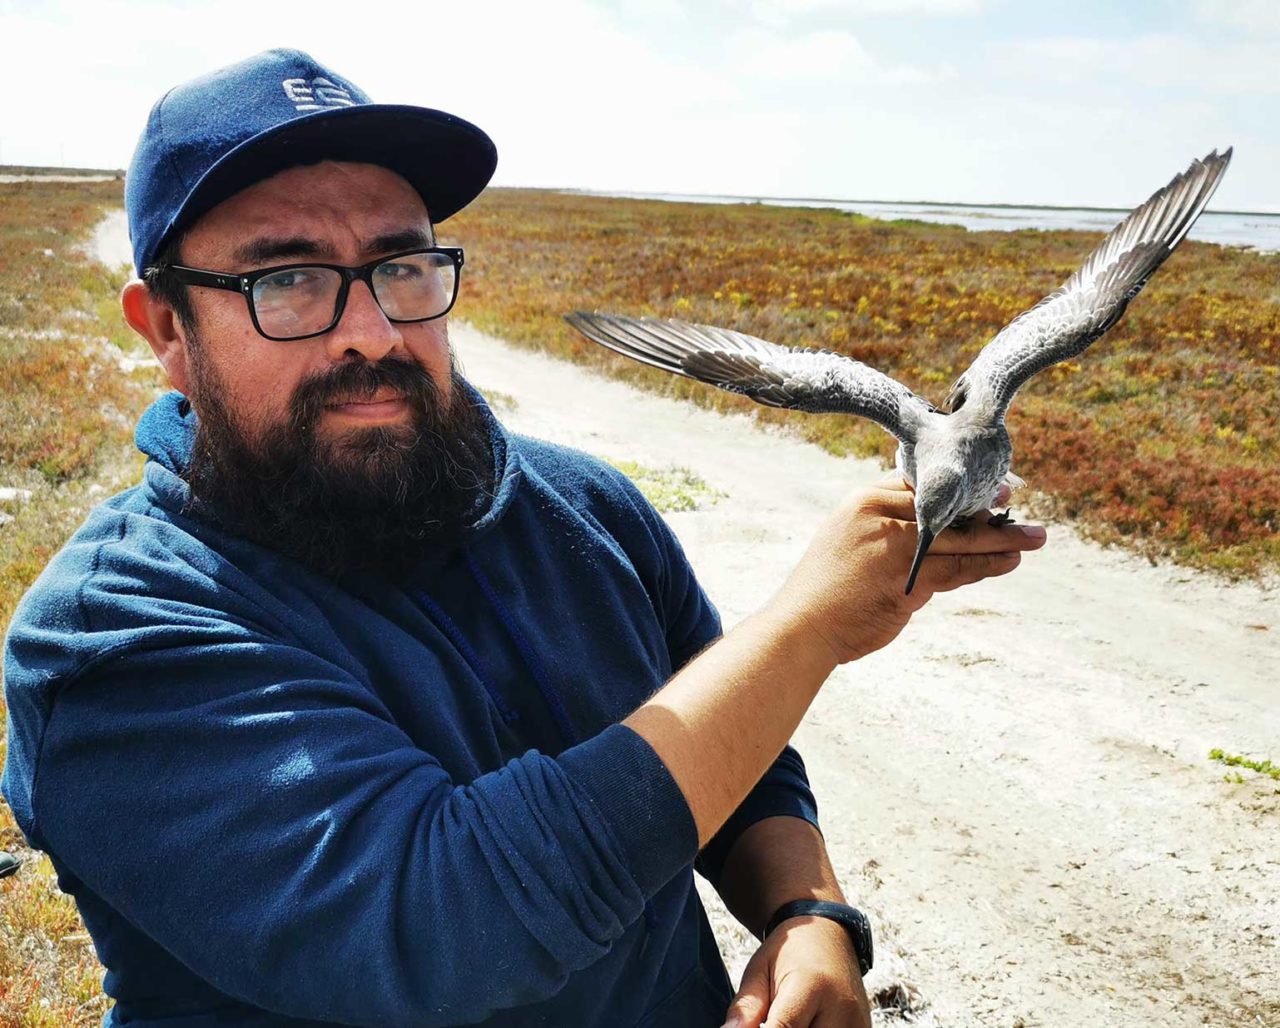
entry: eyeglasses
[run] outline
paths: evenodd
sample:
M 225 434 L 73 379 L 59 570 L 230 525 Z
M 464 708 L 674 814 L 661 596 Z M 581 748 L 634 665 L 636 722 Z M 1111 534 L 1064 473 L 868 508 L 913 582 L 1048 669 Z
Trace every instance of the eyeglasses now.
M 268 268 L 241 275 L 173 265 L 168 270 L 178 282 L 239 292 L 245 297 L 256 330 L 266 338 L 279 341 L 305 339 L 334 329 L 343 314 L 353 281 L 364 281 L 384 314 L 391 322 L 408 323 L 431 320 L 446 315 L 456 300 L 464 251 L 457 247 L 434 247 L 401 252 L 356 267 L 327 264 L 293 264 Z

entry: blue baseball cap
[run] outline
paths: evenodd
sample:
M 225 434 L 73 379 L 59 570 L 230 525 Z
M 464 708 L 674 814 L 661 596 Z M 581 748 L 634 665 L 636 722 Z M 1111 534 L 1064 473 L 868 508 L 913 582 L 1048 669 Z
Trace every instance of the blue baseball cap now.
M 273 49 L 178 86 L 167 93 L 153 106 L 126 176 L 125 197 L 135 268 L 140 276 L 170 240 L 219 203 L 252 184 L 289 167 L 330 159 L 375 164 L 396 172 L 418 191 L 433 223 L 441 222 L 468 204 L 485 188 L 496 166 L 496 147 L 477 126 L 453 115 L 424 107 L 376 104 L 354 84 L 298 50 Z

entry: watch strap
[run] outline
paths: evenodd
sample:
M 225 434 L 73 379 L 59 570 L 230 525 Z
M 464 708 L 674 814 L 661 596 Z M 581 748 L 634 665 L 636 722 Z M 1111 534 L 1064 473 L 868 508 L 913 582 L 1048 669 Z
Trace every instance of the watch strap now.
M 856 953 L 861 973 L 865 976 L 872 969 L 874 956 L 872 936 L 868 919 L 860 910 L 851 906 L 830 901 L 814 900 L 797 900 L 783 904 L 771 917 L 762 936 L 762 940 L 766 938 L 784 921 L 801 916 L 816 916 L 833 920 L 841 924 L 849 935 Z

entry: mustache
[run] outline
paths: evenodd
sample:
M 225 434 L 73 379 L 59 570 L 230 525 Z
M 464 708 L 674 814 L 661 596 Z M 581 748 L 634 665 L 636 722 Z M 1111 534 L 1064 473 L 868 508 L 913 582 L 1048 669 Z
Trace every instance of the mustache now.
M 439 405 L 439 389 L 429 373 L 414 360 L 403 358 L 383 358 L 379 361 L 353 360 L 309 377 L 298 385 L 290 402 L 290 420 L 295 431 L 306 432 L 311 430 L 327 406 L 371 398 L 381 390 L 390 389 L 401 395 L 414 407 L 423 413 L 436 413 Z

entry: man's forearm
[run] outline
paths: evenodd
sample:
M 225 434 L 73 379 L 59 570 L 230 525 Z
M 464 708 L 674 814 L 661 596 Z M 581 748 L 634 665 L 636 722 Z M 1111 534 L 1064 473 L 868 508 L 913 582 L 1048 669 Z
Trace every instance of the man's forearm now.
M 719 892 L 730 912 L 755 935 L 759 935 L 772 915 L 785 903 L 799 899 L 815 899 L 844 902 L 844 896 L 832 869 L 822 836 L 814 826 L 802 818 L 782 816 L 762 819 L 745 829 L 729 851 L 719 884 Z
M 806 637 L 801 622 L 774 607 L 769 607 L 744 621 L 687 666 L 656 695 L 623 722 L 647 740 L 668 769 L 685 797 L 697 828 L 699 847 L 704 847 L 782 751 L 821 686 L 836 665 L 830 650 Z

